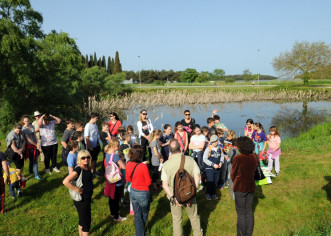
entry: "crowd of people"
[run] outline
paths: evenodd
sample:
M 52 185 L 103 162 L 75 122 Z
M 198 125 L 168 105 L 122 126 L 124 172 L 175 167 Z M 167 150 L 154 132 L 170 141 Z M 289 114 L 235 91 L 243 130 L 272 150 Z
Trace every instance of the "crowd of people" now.
M 255 186 L 254 174 L 259 164 L 264 165 L 263 159 L 267 157 L 269 171 L 272 171 L 274 163 L 276 175 L 279 175 L 280 168 L 279 161 L 281 140 L 277 127 L 273 126 L 269 128 L 270 134 L 266 135 L 261 123 L 248 119 L 244 127 L 244 137 L 236 137 L 236 133 L 220 122 L 220 117 L 215 109 L 207 120 L 206 125 L 201 127 L 191 116 L 189 109 L 184 111 L 184 119 L 176 122 L 173 127 L 169 124 L 164 125 L 163 130 L 155 129 L 148 115 L 147 110 L 142 110 L 137 121 L 137 137 L 133 125 L 124 126 L 115 112 L 109 113 L 109 121 L 102 121 L 100 132 L 97 124 L 99 116 L 96 112 L 90 115 L 90 121 L 85 125 L 81 122 L 66 120 L 66 128 L 61 139 L 63 164 L 68 167 L 68 176 L 63 180 L 63 184 L 69 189 L 81 196 L 73 201 L 79 216 L 79 235 L 89 235 L 91 223 L 91 204 L 93 192 L 93 178 L 105 176 L 104 195 L 109 198 L 109 204 L 110 216 L 117 222 L 125 221 L 126 217 L 120 215 L 120 204 L 124 197 L 125 193 L 129 192 L 130 206 L 130 214 L 134 215 L 136 235 L 145 235 L 150 205 L 152 198 L 151 191 L 159 192 L 162 188 L 169 199 L 173 222 L 173 235 L 181 235 L 182 207 L 185 207 L 190 220 L 194 235 L 203 235 L 197 210 L 197 203 L 195 197 L 184 204 L 180 204 L 174 196 L 174 177 L 180 166 L 182 154 L 186 155 L 184 169 L 193 177 L 197 191 L 205 190 L 206 201 L 218 200 L 217 189 L 229 188 L 231 198 L 235 201 L 237 216 L 237 235 L 251 235 L 253 231 L 254 219 L 252 208 Z M 20 123 L 14 125 L 13 130 L 6 136 L 6 153 L 0 153 L 1 169 L 1 213 L 4 209 L 4 194 L 5 182 L 9 185 L 10 193 L 13 198 L 22 196 L 20 185 L 25 159 L 29 159 L 29 172 L 39 181 L 41 177 L 38 168 L 38 158 L 45 163 L 45 174 L 51 175 L 55 172 L 59 172 L 57 161 L 58 142 L 55 132 L 55 126 L 61 123 L 61 118 L 48 114 L 41 114 L 37 110 L 34 114 L 35 121 L 31 124 L 29 115 L 23 116 Z M 103 163 L 101 169 L 96 171 L 98 156 L 102 151 Z M 16 169 L 10 167 L 11 162 L 15 165 Z M 4 173 L 2 178 L 2 168 Z

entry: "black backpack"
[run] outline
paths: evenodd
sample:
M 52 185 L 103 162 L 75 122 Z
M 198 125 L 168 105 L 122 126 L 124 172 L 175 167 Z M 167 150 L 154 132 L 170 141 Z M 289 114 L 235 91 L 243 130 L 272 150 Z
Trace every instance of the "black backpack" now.
M 194 179 L 184 168 L 185 162 L 185 157 L 182 153 L 180 167 L 176 174 L 174 178 L 174 196 L 178 202 L 178 203 L 183 204 L 190 202 L 190 201 L 196 194 L 196 187 Z

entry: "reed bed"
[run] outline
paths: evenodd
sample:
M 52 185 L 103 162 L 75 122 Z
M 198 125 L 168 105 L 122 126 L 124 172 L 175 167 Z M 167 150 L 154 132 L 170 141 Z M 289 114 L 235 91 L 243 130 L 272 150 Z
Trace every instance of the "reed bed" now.
M 151 92 L 142 93 L 138 92 L 134 92 L 125 96 L 120 96 L 109 98 L 102 98 L 98 100 L 94 97 L 90 98 L 88 103 L 87 110 L 89 113 L 93 111 L 97 112 L 102 115 L 107 115 L 111 111 L 119 111 L 124 109 L 139 108 L 149 108 L 160 105 L 165 105 L 174 106 L 184 104 L 205 104 L 220 103 L 233 102 L 271 100 L 305 101 L 318 100 L 326 100 L 330 99 L 331 95 L 329 90 L 315 90 L 311 89 L 303 90 L 295 90 L 284 88 L 280 88 L 282 89 L 241 91 L 239 90 L 197 90 L 193 92 L 186 90 L 159 90 Z

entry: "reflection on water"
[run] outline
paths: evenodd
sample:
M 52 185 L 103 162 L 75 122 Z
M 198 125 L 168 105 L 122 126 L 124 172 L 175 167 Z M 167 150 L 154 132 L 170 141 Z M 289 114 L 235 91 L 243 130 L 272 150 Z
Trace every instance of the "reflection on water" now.
M 270 126 L 275 125 L 279 127 L 282 138 L 297 136 L 299 133 L 304 132 L 315 125 L 326 120 L 329 116 L 331 112 L 331 102 L 326 101 L 314 102 L 289 102 L 284 103 L 257 101 L 255 102 L 245 102 L 223 103 L 204 105 L 161 106 L 151 107 L 147 108 L 149 117 L 152 121 L 154 127 L 162 130 L 165 124 L 169 124 L 173 127 L 175 122 L 184 118 L 183 111 L 187 109 L 191 111 L 191 116 L 202 126 L 207 126 L 206 119 L 210 117 L 213 109 L 218 109 L 218 114 L 221 118 L 221 122 L 225 124 L 230 129 L 234 130 L 238 136 L 244 134 L 244 127 L 248 118 L 252 118 L 255 122 L 259 122 L 263 124 L 267 133 Z M 131 109 L 124 111 L 124 125 L 132 124 L 136 128 L 136 123 L 139 117 L 140 109 Z

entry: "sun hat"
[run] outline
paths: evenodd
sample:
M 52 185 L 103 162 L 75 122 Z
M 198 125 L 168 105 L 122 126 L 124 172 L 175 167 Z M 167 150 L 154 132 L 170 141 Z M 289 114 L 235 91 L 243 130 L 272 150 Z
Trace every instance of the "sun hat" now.
M 40 111 L 35 111 L 34 114 L 34 118 L 36 116 L 40 116 L 42 114 L 38 112 Z
M 218 139 L 217 135 L 212 135 L 210 139 L 211 144 L 212 143 L 218 141 Z

